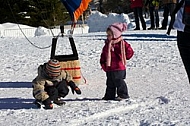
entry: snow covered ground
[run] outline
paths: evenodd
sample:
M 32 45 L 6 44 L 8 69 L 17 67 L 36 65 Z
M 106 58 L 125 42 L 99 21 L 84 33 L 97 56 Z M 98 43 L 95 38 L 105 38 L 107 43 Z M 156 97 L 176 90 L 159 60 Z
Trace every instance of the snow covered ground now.
M 190 126 L 190 88 L 187 77 L 176 44 L 176 30 L 172 31 L 170 36 L 166 35 L 164 30 L 143 30 L 137 31 L 129 30 L 123 33 L 124 39 L 130 43 L 135 52 L 133 58 L 127 62 L 127 76 L 126 81 L 131 99 L 128 101 L 104 101 L 100 99 L 104 96 L 106 86 L 105 83 L 106 79 L 105 74 L 101 69 L 99 63 L 100 54 L 106 37 L 105 32 L 96 32 L 81 34 L 75 34 L 74 38 L 80 58 L 82 74 L 87 79 L 87 84 L 83 84 L 79 85 L 82 91 L 82 96 L 74 95 L 70 92 L 68 96 L 64 98 L 67 104 L 61 107 L 55 106 L 55 109 L 51 110 L 37 109 L 33 103 L 34 99 L 32 95 L 31 81 L 37 76 L 37 66 L 49 60 L 51 48 L 43 49 L 39 49 L 30 44 L 24 37 L 0 37 L 0 44 L 1 57 L 0 62 L 0 126 L 175 126 Z M 37 46 L 44 47 L 51 45 L 52 36 L 42 36 L 36 37 L 29 37 L 28 39 Z M 59 38 L 60 44 L 57 48 L 58 53 L 68 53 L 70 48 L 67 42 L 68 38 Z M 63 39 L 65 43 L 61 43 Z

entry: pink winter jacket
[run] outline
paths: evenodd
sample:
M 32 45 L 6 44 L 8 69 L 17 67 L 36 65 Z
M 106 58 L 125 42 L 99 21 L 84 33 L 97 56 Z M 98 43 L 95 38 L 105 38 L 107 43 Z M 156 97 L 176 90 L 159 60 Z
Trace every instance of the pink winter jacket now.
M 114 51 L 111 51 L 111 65 L 110 67 L 106 67 L 106 61 L 108 53 L 108 42 L 105 42 L 105 44 L 102 51 L 100 59 L 100 64 L 102 68 L 105 72 L 109 71 L 124 70 L 126 69 L 126 66 L 122 63 L 121 54 L 121 49 L 120 44 L 121 46 L 120 42 L 114 45 Z M 131 46 L 124 40 L 123 40 L 125 44 L 126 60 L 128 60 L 133 56 L 134 52 Z

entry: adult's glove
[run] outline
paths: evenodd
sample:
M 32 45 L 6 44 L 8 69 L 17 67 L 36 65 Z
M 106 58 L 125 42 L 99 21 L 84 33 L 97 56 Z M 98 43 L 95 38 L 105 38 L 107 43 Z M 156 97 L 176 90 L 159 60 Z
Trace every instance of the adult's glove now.
M 48 98 L 45 100 L 41 102 L 45 105 L 45 109 L 53 109 L 53 105 L 50 99 L 51 98 Z
M 73 81 L 70 81 L 68 84 L 71 88 L 72 93 L 74 94 L 75 91 L 77 94 L 81 94 L 81 91 L 76 85 Z

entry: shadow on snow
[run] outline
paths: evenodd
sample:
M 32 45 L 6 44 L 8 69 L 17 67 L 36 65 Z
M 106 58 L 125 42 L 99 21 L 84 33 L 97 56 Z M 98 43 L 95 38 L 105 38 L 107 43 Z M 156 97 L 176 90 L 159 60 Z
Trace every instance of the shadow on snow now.
M 32 88 L 32 83 L 30 82 L 0 82 L 0 88 Z
M 0 110 L 3 109 L 15 109 L 13 110 L 22 109 L 26 109 L 37 108 L 35 105 L 34 103 L 33 105 L 34 99 L 29 99 L 15 98 L 0 98 Z
M 79 98 L 77 99 L 64 99 L 64 101 L 105 101 L 107 100 L 103 100 L 99 98 Z
M 178 40 L 176 38 L 176 36 L 169 35 L 169 36 L 165 34 L 158 34 L 154 33 L 148 34 L 139 33 L 141 34 L 134 33 L 130 33 L 132 34 L 124 34 L 122 35 L 125 40 L 128 41 L 128 40 L 133 41 L 174 41 Z M 106 39 L 106 35 L 91 35 L 92 38 L 94 38 L 94 40 L 104 40 Z M 90 37 L 88 36 L 79 36 L 82 37 Z
M 38 108 L 33 104 L 34 100 L 35 99 L 29 99 L 17 98 L 14 97 L 10 98 L 0 98 L 0 109 L 25 109 Z M 32 88 L 32 83 L 30 82 L 0 82 L 0 88 Z

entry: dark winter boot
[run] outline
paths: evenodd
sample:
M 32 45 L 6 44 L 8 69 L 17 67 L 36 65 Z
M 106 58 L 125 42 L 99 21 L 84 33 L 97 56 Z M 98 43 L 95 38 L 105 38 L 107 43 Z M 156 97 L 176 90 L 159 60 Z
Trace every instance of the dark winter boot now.
M 59 98 L 58 97 L 55 101 L 54 99 L 54 103 L 60 106 L 66 104 L 64 101 Z
M 45 100 L 41 102 L 44 104 L 44 107 L 45 105 L 44 109 L 53 109 L 53 105 L 50 99 L 51 98 L 48 98 Z

